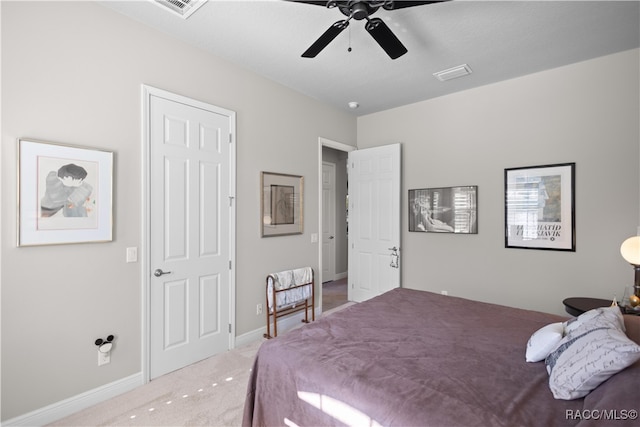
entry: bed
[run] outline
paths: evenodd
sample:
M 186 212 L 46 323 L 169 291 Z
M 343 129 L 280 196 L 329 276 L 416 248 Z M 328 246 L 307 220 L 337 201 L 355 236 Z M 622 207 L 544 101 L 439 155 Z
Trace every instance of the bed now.
M 583 397 L 570 399 L 553 398 L 545 361 L 525 362 L 525 353 L 536 332 L 553 324 L 569 324 L 566 317 L 486 303 L 410 289 L 395 289 L 370 300 L 349 307 L 263 343 L 257 353 L 247 391 L 243 421 L 244 426 L 317 426 L 340 425 L 376 426 L 569 426 L 606 425 L 605 419 L 617 426 L 638 425 L 637 412 L 640 408 L 640 361 L 636 360 Z M 636 342 L 640 341 L 640 316 L 623 316 L 627 334 Z M 640 346 L 628 340 L 630 352 L 640 351 Z M 578 351 L 581 356 L 590 352 Z

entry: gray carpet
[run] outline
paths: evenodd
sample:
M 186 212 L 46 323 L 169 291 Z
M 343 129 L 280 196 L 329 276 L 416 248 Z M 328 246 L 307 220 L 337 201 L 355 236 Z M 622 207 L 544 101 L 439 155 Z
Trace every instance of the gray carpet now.
M 214 427 L 233 426 L 240 426 L 250 372 L 257 351 L 263 339 L 212 357 L 158 378 L 149 383 L 114 398 L 91 407 L 49 425 L 52 426 L 210 426 Z M 326 307 L 322 317 L 354 304 L 347 303 L 329 311 Z

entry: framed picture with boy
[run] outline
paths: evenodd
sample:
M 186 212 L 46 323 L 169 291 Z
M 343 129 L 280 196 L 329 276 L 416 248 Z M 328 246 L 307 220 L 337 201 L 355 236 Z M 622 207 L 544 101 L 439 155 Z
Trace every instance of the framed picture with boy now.
M 18 150 L 18 246 L 23 246 L 93 242 L 104 242 L 112 240 L 112 189 L 113 153 L 105 151 L 20 138 Z

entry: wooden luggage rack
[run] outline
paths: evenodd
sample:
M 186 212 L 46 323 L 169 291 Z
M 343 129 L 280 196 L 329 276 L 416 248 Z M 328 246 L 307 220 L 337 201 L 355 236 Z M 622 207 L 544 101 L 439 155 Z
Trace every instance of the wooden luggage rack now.
M 264 337 L 269 339 L 277 336 L 277 322 L 278 318 L 303 310 L 305 314 L 302 322 L 309 323 L 309 309 L 311 312 L 311 320 L 315 322 L 315 314 L 314 310 L 315 300 L 315 290 L 314 273 L 312 267 L 304 267 L 292 270 L 287 270 L 267 275 L 266 280 L 266 309 L 267 331 Z M 273 320 L 273 337 L 271 334 L 271 323 Z

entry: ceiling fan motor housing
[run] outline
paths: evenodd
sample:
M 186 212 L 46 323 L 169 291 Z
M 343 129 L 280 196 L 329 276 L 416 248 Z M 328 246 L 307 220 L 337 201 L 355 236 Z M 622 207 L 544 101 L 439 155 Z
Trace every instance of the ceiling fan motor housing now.
M 347 17 L 351 17 L 356 20 L 360 20 L 368 18 L 372 14 L 378 10 L 379 6 L 371 6 L 368 2 L 362 1 L 351 1 L 344 3 L 338 3 L 338 7 L 341 12 Z

